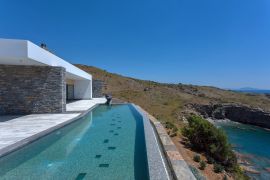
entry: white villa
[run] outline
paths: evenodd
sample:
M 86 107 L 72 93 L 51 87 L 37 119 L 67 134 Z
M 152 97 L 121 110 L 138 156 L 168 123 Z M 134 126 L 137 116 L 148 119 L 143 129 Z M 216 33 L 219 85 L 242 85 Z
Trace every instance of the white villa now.
M 78 68 L 53 54 L 47 50 L 38 46 L 27 40 L 0 39 L 0 114 L 21 114 L 44 113 L 60 113 L 66 111 L 66 101 L 76 99 L 92 99 L 92 76 L 84 71 Z

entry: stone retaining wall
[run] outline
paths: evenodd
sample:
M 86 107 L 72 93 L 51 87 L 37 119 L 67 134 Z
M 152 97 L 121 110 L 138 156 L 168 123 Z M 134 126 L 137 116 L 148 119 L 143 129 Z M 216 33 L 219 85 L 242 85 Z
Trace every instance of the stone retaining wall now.
M 163 149 L 165 155 L 168 161 L 168 163 L 171 169 L 173 177 L 173 179 L 182 180 L 196 180 L 195 176 L 193 174 L 185 161 L 182 156 L 177 149 L 177 148 L 167 133 L 165 129 L 161 123 L 154 117 L 140 107 L 142 111 L 146 114 L 153 126 L 156 131 Z
M 0 115 L 9 114 L 21 114 L 44 113 L 60 113 L 66 111 L 66 92 L 65 73 L 65 69 L 61 67 L 41 66 L 27 66 L 5 65 L 0 65 Z
M 93 98 L 96 98 L 103 97 L 103 91 L 102 91 L 104 86 L 104 82 L 100 80 L 93 80 L 92 84 L 93 88 L 92 87 L 93 93 Z

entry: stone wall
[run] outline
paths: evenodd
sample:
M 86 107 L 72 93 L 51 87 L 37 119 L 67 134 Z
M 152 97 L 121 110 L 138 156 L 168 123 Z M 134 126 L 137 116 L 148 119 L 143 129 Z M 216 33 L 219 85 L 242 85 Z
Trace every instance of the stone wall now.
M 93 98 L 103 97 L 103 92 L 104 82 L 100 80 L 93 80 L 92 84 L 93 88 L 92 87 L 93 94 Z
M 66 108 L 66 92 L 65 73 L 65 69 L 61 67 L 41 66 L 26 66 L 4 65 L 0 65 L 0 114 L 20 114 L 43 113 L 58 113 L 65 112 Z

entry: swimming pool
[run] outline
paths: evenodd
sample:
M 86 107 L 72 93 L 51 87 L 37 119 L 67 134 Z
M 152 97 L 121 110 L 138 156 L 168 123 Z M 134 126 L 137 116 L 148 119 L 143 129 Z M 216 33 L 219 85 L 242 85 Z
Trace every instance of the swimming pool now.
M 64 127 L 55 131 L 44 137 L 12 153 L 5 156 L 0 159 L 0 175 L 1 179 L 92 179 L 110 180 L 117 179 L 138 179 L 140 180 L 149 179 L 149 171 L 147 158 L 145 136 L 143 118 L 133 106 L 129 104 L 117 105 L 110 106 L 100 105 L 83 117 Z

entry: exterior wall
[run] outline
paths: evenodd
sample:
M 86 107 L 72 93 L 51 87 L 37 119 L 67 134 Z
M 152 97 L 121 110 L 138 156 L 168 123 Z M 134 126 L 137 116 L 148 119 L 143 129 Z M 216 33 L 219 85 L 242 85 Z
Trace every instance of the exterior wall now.
M 66 104 L 66 96 L 65 69 L 62 67 L 38 66 L 24 66 L 4 65 L 0 65 L 0 114 L 19 114 L 42 113 L 58 113 L 65 112 Z
M 77 99 L 92 99 L 92 81 L 90 80 L 75 80 L 74 85 L 74 98 Z
M 103 92 L 104 82 L 100 80 L 93 80 L 93 81 L 92 85 L 93 83 L 93 89 L 92 87 L 93 91 L 93 96 L 94 98 L 103 97 Z

